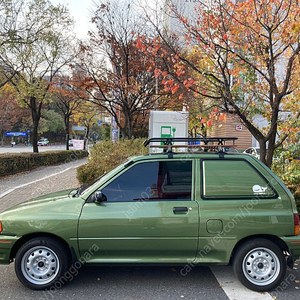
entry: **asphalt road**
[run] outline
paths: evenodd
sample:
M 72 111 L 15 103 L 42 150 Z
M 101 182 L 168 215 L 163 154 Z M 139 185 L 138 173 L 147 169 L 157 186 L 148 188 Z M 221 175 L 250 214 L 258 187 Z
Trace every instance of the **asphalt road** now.
M 259 293 L 253 292 L 243 287 L 236 279 L 233 274 L 231 267 L 226 266 L 209 268 L 210 267 L 194 267 L 186 276 L 182 276 L 181 267 L 113 267 L 85 266 L 73 273 L 68 283 L 63 282 L 50 290 L 44 291 L 33 291 L 23 286 L 16 277 L 14 271 L 14 265 L 0 266 L 0 278 L 1 282 L 0 291 L 0 299 L 20 299 L 24 300 L 59 299 L 65 299 L 80 300 L 84 299 L 123 300 L 169 300 L 181 299 L 196 300 L 200 299 L 219 300 L 231 299 L 238 300 L 269 300 L 273 299 L 282 300 L 299 300 L 299 272 L 295 270 L 288 272 L 286 279 L 278 289 L 270 293 Z
M 13 146 L 15 147 L 8 146 L 10 145 L 6 145 L 4 146 L 0 146 L 0 153 L 12 153 L 29 152 L 33 152 L 33 148 L 32 146 L 18 145 Z M 38 147 L 39 151 L 40 152 L 58 150 L 65 150 L 66 146 L 61 144 L 56 144 L 58 145 L 44 146 L 40 146 Z M 69 148 L 72 149 L 72 147 Z
M 194 300 L 198 299 L 221 300 L 225 299 L 236 300 L 269 300 L 273 299 L 282 300 L 299 300 L 300 290 L 300 274 L 298 268 L 300 268 L 300 262 L 298 261 L 293 270 L 288 270 L 285 279 L 277 289 L 269 293 L 259 293 L 248 290 L 239 283 L 230 266 L 207 267 L 189 266 L 188 272 L 181 267 L 173 266 L 155 267 L 113 267 L 83 266 L 79 269 L 73 270 L 70 274 L 68 283 L 63 282 L 52 289 L 47 291 L 32 291 L 22 285 L 18 280 L 14 272 L 14 264 L 0 266 L 0 300 L 13 299 L 31 300 L 52 299 L 65 299 L 80 300 L 84 299 L 125 300 L 161 300 L 185 299 Z M 78 185 L 76 177 L 76 170 L 77 166 L 86 162 L 86 160 L 70 161 L 64 165 L 43 168 L 22 174 L 0 179 L 0 212 L 7 207 L 35 196 L 64 188 L 74 187 Z
M 14 276 L 13 268 L 5 267 L 0 267 L 2 283 L 0 290 L 1 299 L 22 299 L 26 300 L 45 299 L 70 299 L 79 300 L 86 299 L 125 300 L 156 299 L 154 300 L 197 299 L 224 300 L 228 298 L 222 288 L 219 285 L 208 267 L 197 268 L 186 277 L 180 276 L 180 269 L 166 267 L 84 267 L 74 279 L 60 289 L 54 289 L 47 291 L 32 291 L 22 286 Z M 6 278 L 2 278 L 3 270 L 6 274 Z

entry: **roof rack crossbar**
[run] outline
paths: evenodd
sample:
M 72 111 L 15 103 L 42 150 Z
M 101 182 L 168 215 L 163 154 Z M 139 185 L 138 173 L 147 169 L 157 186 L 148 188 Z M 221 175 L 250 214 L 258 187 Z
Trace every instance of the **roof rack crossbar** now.
M 145 147 L 149 145 L 154 142 L 159 142 L 164 144 L 162 145 L 168 145 L 172 146 L 174 142 L 185 142 L 193 145 L 197 142 L 200 142 L 199 146 L 201 146 L 201 142 L 205 144 L 203 145 L 208 145 L 208 143 L 213 142 L 218 144 L 216 145 L 224 146 L 226 141 L 232 141 L 234 145 L 234 141 L 238 139 L 237 137 L 201 137 L 191 138 L 179 137 L 171 138 L 173 137 L 167 138 L 151 138 L 145 141 L 144 144 Z M 186 147 L 189 145 L 182 145 L 182 147 Z M 159 147 L 159 146 L 160 145 L 156 146 Z

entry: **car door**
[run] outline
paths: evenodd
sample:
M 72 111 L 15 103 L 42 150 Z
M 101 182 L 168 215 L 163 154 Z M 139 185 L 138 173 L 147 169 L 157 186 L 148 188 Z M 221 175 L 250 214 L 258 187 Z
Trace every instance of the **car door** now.
M 100 249 L 88 260 L 92 262 L 183 262 L 194 259 L 197 250 L 199 221 L 198 214 L 198 205 L 193 198 L 193 160 L 183 161 L 170 159 L 152 162 L 142 161 L 131 166 L 123 172 L 107 182 L 100 189 L 107 199 L 101 203 L 88 202 L 84 205 L 79 222 L 78 237 L 80 251 L 82 255 L 95 245 Z

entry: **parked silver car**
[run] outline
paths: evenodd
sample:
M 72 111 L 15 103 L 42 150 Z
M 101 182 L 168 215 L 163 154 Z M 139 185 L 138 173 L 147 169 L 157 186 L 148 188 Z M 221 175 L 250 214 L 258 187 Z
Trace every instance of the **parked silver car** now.
M 246 149 L 243 153 L 244 153 L 255 156 L 256 157 L 259 159 L 260 157 L 260 148 L 258 147 L 250 147 Z

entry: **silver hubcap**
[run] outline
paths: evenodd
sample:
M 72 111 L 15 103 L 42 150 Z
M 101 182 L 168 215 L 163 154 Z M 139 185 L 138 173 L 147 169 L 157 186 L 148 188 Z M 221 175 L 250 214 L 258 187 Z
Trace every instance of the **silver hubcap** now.
M 26 252 L 22 259 L 21 264 L 21 269 L 24 276 L 28 281 L 34 284 L 41 285 L 46 284 L 52 281 L 57 274 L 59 270 L 59 261 L 57 255 L 52 250 L 47 247 L 38 246 L 31 249 Z
M 243 265 L 242 266 L 245 277 L 252 283 L 256 285 L 263 286 L 267 285 L 271 283 L 276 280 L 279 274 L 280 270 L 280 263 L 278 258 L 276 254 L 272 251 L 266 248 L 256 248 L 248 252 L 243 261 Z

